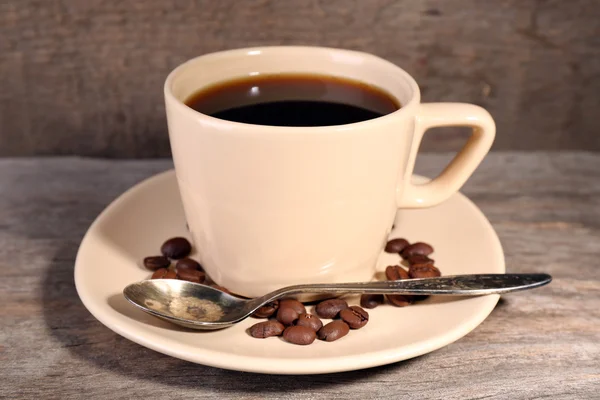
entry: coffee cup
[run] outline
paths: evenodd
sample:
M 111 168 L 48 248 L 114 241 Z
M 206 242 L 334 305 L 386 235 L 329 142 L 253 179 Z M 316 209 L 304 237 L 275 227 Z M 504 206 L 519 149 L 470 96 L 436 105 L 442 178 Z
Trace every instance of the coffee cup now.
M 280 287 L 299 283 L 368 281 L 372 278 L 378 257 L 385 244 L 398 208 L 430 207 L 440 203 L 459 190 L 490 149 L 495 135 L 495 124 L 488 112 L 476 105 L 460 103 L 421 103 L 419 87 L 414 79 L 401 68 L 376 56 L 360 52 L 320 47 L 279 46 L 231 50 L 204 55 L 185 62 L 170 73 L 164 87 L 170 141 L 178 184 L 189 229 L 200 262 L 214 281 L 235 293 L 250 297 L 258 296 Z M 340 77 L 382 88 L 401 105 L 400 109 L 380 117 L 350 124 L 326 126 L 268 126 L 229 121 L 198 112 L 186 105 L 186 100 L 200 90 L 224 82 L 251 76 L 287 73 Z M 410 182 L 422 135 L 431 127 L 464 126 L 473 128 L 469 140 L 439 176 L 427 183 L 418 185 Z

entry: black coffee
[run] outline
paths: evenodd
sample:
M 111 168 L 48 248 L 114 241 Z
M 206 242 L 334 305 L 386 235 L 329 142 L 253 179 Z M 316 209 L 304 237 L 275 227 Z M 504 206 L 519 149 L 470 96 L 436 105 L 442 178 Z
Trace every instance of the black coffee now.
M 200 112 L 220 119 L 251 124 L 278 126 L 324 126 L 348 124 L 373 119 L 398 110 L 401 106 L 394 98 L 383 90 L 365 83 L 348 79 L 335 77 L 303 74 L 279 74 L 248 77 L 224 82 L 196 92 L 185 101 L 188 106 Z

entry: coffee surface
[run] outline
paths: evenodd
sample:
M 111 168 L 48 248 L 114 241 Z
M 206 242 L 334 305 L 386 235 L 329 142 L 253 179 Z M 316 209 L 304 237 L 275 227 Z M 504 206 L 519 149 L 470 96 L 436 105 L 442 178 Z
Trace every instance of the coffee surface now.
M 359 122 L 383 116 L 399 109 L 401 105 L 393 97 L 381 89 L 363 82 L 338 77 L 303 74 L 277 74 L 252 76 L 223 82 L 203 89 L 195 93 L 186 100 L 185 104 L 197 111 L 220 119 L 250 124 L 278 126 L 322 126 L 341 125 Z

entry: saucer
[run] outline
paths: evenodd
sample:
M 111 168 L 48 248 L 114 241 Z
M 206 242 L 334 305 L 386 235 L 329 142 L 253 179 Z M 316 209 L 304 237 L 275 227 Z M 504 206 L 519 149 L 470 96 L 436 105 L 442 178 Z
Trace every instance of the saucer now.
M 291 345 L 280 338 L 254 339 L 244 331 L 258 320 L 249 318 L 233 327 L 217 331 L 194 331 L 181 328 L 153 317 L 130 305 L 123 297 L 122 290 L 127 284 L 149 278 L 150 272 L 142 268 L 141 261 L 145 256 L 157 254 L 163 241 L 174 236 L 188 236 L 174 171 L 168 171 L 152 177 L 133 187 L 114 201 L 99 215 L 86 234 L 78 251 L 75 267 L 75 280 L 77 291 L 86 308 L 102 323 L 115 332 L 141 345 L 162 353 L 196 363 L 233 370 L 278 374 L 315 374 L 354 370 L 392 363 L 428 353 L 456 341 L 477 327 L 490 313 L 498 301 L 498 295 L 465 298 L 433 297 L 408 307 L 398 308 L 385 304 L 369 311 L 369 323 L 362 329 L 350 332 L 347 336 L 334 342 L 316 341 L 310 346 Z M 478 208 L 460 192 L 435 208 L 398 211 L 396 226 L 389 237 L 406 237 L 410 242 L 423 241 L 433 244 L 435 251 L 432 256 L 443 275 L 505 272 L 504 257 L 498 237 L 490 224 Z M 378 262 L 379 271 L 400 261 L 397 255 L 382 253 Z M 358 303 L 358 297 L 350 297 L 349 302 Z M 414 177 L 419 182 L 425 178 Z

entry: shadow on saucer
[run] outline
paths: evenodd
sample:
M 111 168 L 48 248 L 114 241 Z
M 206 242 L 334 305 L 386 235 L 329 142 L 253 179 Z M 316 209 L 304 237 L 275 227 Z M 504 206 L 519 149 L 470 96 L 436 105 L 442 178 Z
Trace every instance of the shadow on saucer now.
M 74 261 L 79 244 L 72 242 L 58 249 L 45 271 L 41 296 L 43 304 L 44 320 L 50 333 L 62 346 L 83 362 L 118 374 L 171 386 L 197 388 L 199 384 L 212 391 L 250 393 L 293 392 L 294 390 L 311 391 L 343 385 L 354 384 L 375 379 L 381 374 L 402 370 L 428 355 L 390 365 L 363 370 L 331 374 L 298 376 L 288 375 L 266 375 L 225 370 L 196 364 L 170 357 L 140 346 L 116 334 L 98 322 L 84 307 L 77 295 L 74 283 L 73 270 Z M 130 314 L 141 311 L 129 306 L 123 297 L 116 295 L 108 299 L 111 306 L 121 312 L 138 320 L 142 316 Z M 163 325 L 167 323 L 148 316 L 148 323 Z

